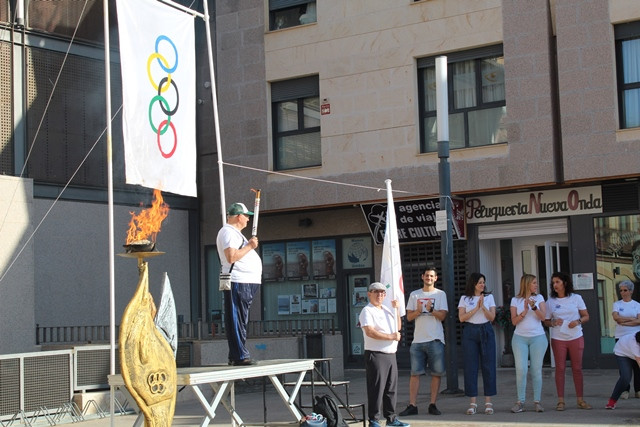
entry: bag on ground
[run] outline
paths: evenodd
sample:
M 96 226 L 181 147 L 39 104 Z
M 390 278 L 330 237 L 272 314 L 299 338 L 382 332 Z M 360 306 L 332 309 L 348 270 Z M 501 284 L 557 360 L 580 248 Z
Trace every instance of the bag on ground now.
M 323 415 L 327 423 L 327 427 L 347 427 L 347 423 L 343 419 L 338 403 L 332 396 L 325 394 L 321 396 L 315 396 L 314 411 L 319 414 Z

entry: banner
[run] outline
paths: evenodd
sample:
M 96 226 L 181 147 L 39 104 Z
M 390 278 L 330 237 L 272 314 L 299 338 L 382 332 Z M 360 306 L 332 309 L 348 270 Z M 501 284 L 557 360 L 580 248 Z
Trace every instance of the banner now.
M 387 292 L 383 303 L 393 310 L 391 303 L 393 299 L 398 300 L 398 315 L 403 317 L 406 313 L 401 263 L 400 256 L 398 233 L 393 199 L 389 180 L 387 180 L 387 214 L 384 239 L 381 265 L 380 282 L 387 286 Z
M 195 85 L 195 50 L 194 17 L 155 0 L 116 0 L 120 43 L 120 53 L 123 95 L 123 129 L 126 175 L 126 183 L 139 185 L 188 196 L 197 196 L 196 180 Z
M 434 242 L 440 241 L 441 232 L 436 229 L 436 212 L 440 210 L 440 198 L 429 198 L 425 199 L 407 200 L 395 202 L 395 212 L 397 220 L 399 242 L 404 243 Z M 362 210 L 372 236 L 377 245 L 382 244 L 387 207 L 385 203 L 361 204 Z M 464 200 L 457 198 L 452 198 L 452 236 L 454 240 L 466 239 L 466 234 L 464 206 Z

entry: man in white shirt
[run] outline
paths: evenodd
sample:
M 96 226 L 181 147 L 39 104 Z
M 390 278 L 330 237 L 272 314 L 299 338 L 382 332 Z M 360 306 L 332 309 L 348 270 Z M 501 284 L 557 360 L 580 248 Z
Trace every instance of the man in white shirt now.
M 363 331 L 367 387 L 369 427 L 381 427 L 380 420 L 381 416 L 386 418 L 386 427 L 409 427 L 409 425 L 400 421 L 397 417 L 395 412 L 398 375 L 396 356 L 397 345 L 401 338 L 401 319 L 387 307 L 383 304 L 386 294 L 386 286 L 379 282 L 374 282 L 369 286 L 367 295 L 370 302 L 362 310 L 359 317 L 359 323 Z M 393 307 L 397 307 L 397 300 L 392 300 Z
M 409 404 L 405 410 L 400 413 L 401 416 L 414 415 L 418 414 L 417 399 L 421 375 L 425 374 L 428 368 L 431 374 L 430 401 L 427 412 L 432 415 L 442 415 L 436 406 L 436 402 L 441 382 L 441 377 L 446 373 L 444 342 L 444 332 L 442 324 L 448 313 L 448 306 L 445 292 L 436 288 L 437 274 L 435 267 L 427 266 L 422 273 L 423 287 L 411 293 L 407 304 L 407 321 L 415 321 L 414 335 L 410 350 L 411 364 L 411 373 L 409 387 Z
M 231 290 L 224 290 L 225 318 L 225 326 L 229 350 L 229 364 L 234 366 L 254 364 L 246 347 L 246 328 L 249 318 L 249 312 L 253 298 L 258 291 L 261 283 L 262 271 L 262 262 L 256 250 L 258 246 L 258 237 L 253 235 L 248 241 L 240 231 L 246 227 L 253 212 L 249 211 L 243 203 L 234 203 L 227 209 L 227 222 L 218 233 L 216 241 L 218 253 L 221 261 L 221 273 L 231 273 Z

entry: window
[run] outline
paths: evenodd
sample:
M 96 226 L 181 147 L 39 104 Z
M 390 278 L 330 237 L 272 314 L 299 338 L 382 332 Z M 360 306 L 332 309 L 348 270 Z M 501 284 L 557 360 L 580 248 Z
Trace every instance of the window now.
M 506 142 L 507 138 L 504 122 L 506 111 L 504 77 L 504 59 L 501 45 L 455 53 L 447 55 L 448 65 L 449 139 L 451 149 L 473 147 Z M 437 152 L 436 105 L 435 56 L 418 60 L 418 79 L 420 118 L 421 152 Z
M 316 1 L 300 0 L 269 0 L 269 7 L 270 30 L 276 30 L 316 22 Z
M 274 170 L 283 170 L 321 165 L 320 110 L 318 76 L 311 76 L 287 81 L 272 83 L 273 144 L 274 152 Z
M 615 26 L 618 93 L 620 124 L 621 129 L 640 127 L 640 22 L 634 22 Z

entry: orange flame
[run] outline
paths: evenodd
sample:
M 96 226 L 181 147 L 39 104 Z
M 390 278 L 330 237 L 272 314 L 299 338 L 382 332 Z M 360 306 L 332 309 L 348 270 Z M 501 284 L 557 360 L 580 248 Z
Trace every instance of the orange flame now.
M 168 215 L 169 209 L 169 205 L 163 202 L 163 198 L 160 190 L 154 189 L 154 196 L 151 207 L 143 210 L 137 215 L 131 211 L 132 218 L 129 224 L 130 226 L 127 235 L 126 244 L 147 240 L 155 243 L 157 234 L 161 229 L 161 223 Z

